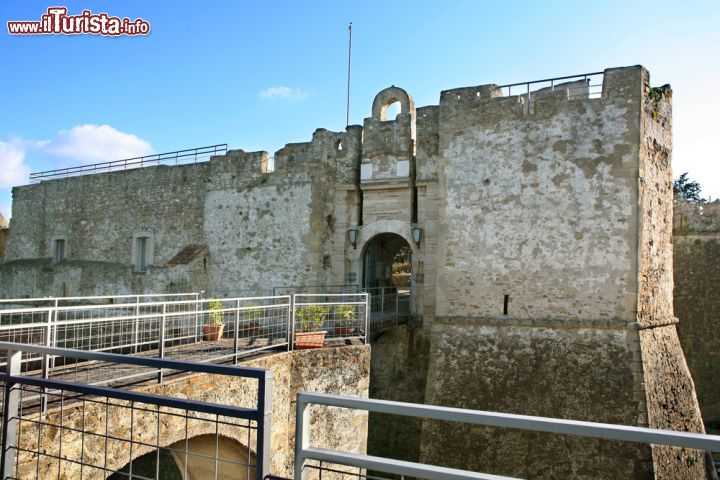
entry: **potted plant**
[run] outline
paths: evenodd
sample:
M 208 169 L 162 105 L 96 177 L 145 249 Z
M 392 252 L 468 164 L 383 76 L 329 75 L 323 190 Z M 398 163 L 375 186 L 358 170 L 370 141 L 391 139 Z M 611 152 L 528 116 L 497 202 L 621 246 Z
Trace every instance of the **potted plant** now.
M 257 303 L 249 303 L 245 306 L 253 309 L 247 310 L 243 310 L 241 314 L 241 324 L 240 329 L 243 337 L 258 337 L 262 331 L 262 326 L 259 320 L 262 312 L 258 309 L 251 307 L 258 307 Z
M 208 303 L 210 324 L 203 325 L 203 338 L 207 341 L 216 341 L 222 337 L 224 326 L 223 320 L 222 301 L 218 299 L 211 299 Z
M 354 305 L 343 305 L 336 308 L 336 313 L 339 317 L 336 324 L 335 333 L 342 336 L 350 335 L 355 332 L 356 309 Z
M 326 332 L 319 330 L 323 325 L 326 317 L 330 310 L 329 306 L 317 305 L 307 305 L 296 309 L 295 313 L 296 329 L 294 342 L 297 349 L 318 348 L 323 346 Z

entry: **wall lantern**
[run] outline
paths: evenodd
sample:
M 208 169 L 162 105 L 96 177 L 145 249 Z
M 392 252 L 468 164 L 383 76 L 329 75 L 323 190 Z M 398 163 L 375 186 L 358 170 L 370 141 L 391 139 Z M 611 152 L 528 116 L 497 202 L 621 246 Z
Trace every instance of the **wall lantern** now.
M 414 242 L 419 249 L 420 245 L 422 234 L 422 230 L 417 224 L 413 224 L 411 228 L 412 238 Z
M 348 237 L 350 242 L 354 249 L 358 248 L 357 247 L 357 242 L 358 232 L 359 232 L 357 228 L 350 228 L 348 231 Z

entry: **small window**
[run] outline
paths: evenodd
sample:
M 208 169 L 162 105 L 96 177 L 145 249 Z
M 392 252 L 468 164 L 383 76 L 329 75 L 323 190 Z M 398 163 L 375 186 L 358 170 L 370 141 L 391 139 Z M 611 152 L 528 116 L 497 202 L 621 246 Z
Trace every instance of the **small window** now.
M 58 263 L 62 262 L 65 258 L 65 239 L 54 239 L 54 263 Z
M 138 237 L 136 249 L 137 255 L 136 265 L 139 272 L 146 272 L 148 264 L 148 237 Z
M 153 259 L 154 239 L 152 233 L 141 232 L 134 235 L 132 249 L 132 262 L 135 268 L 135 271 L 143 273 L 147 272 L 149 266 L 153 265 Z

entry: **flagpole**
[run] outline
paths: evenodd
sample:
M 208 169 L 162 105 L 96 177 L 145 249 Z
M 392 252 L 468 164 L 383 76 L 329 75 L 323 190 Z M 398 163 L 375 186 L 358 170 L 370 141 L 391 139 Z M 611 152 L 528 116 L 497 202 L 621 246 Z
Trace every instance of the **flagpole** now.
M 346 116 L 346 127 L 349 126 L 349 120 L 350 98 L 350 90 L 351 68 L 351 63 L 352 41 L 352 23 L 351 21 L 348 28 L 349 32 L 349 39 L 348 62 L 347 85 L 347 93 Z

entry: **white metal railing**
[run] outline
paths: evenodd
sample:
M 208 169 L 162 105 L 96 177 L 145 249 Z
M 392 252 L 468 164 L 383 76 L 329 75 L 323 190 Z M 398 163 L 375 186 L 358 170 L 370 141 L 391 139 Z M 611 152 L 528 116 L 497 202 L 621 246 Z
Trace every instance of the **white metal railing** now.
M 40 345 L 57 348 L 203 361 L 236 361 L 242 356 L 265 350 L 294 348 L 295 331 L 308 330 L 312 332 L 325 331 L 328 339 L 366 339 L 368 311 L 368 294 L 314 295 L 306 294 L 213 299 L 195 299 L 156 302 L 135 300 L 131 303 L 94 304 L 0 309 L 0 341 Z M 44 377 L 76 378 L 80 374 L 84 383 L 104 384 L 141 376 L 138 372 L 95 369 L 88 365 L 69 365 L 50 357 L 25 356 L 23 360 L 26 370 L 42 371 Z M 302 321 L 313 315 L 321 317 L 303 327 Z
M 411 308 L 411 293 L 410 286 L 387 286 L 383 287 L 378 287 L 364 288 L 363 291 L 370 294 L 370 325 L 373 330 L 383 330 L 390 325 L 396 325 L 402 318 L 406 318 L 410 316 Z
M 292 336 L 298 344 L 298 334 L 310 332 L 324 332 L 325 338 L 340 340 L 357 338 L 366 343 L 367 339 L 369 316 L 369 293 L 304 293 L 293 295 L 292 328 Z
M 31 182 L 82 175 L 126 170 L 150 166 L 167 165 L 177 165 L 209 160 L 214 156 L 227 154 L 228 144 L 218 144 L 209 146 L 150 155 L 146 156 L 98 163 L 94 164 L 30 173 Z
M 602 97 L 604 72 L 593 72 L 590 73 L 566 76 L 540 80 L 502 85 L 500 87 L 503 96 L 508 96 L 517 95 L 524 99 L 526 112 L 531 113 L 534 111 L 534 96 L 545 93 L 555 91 L 566 91 L 570 100 L 585 99 L 596 99 Z
M 0 309 L 14 308 L 25 305 L 37 307 L 44 306 L 60 306 L 66 304 L 84 304 L 107 303 L 111 304 L 120 303 L 141 303 L 153 301 L 189 298 L 200 299 L 200 293 L 194 292 L 186 293 L 152 294 L 105 295 L 95 296 L 55 297 L 50 296 L 46 297 L 0 299 Z
M 352 478 L 362 478 L 367 470 L 388 474 L 414 477 L 433 480 L 450 479 L 464 480 L 471 479 L 501 480 L 510 478 L 505 477 L 367 455 L 319 448 L 311 446 L 311 421 L 309 404 L 372 412 L 495 427 L 500 427 L 602 439 L 689 448 L 720 453 L 720 436 L 695 433 L 591 422 L 483 411 L 335 395 L 303 392 L 297 394 L 295 445 L 295 480 L 308 480 L 310 470 L 337 472 Z M 372 478 L 384 478 L 374 474 Z

